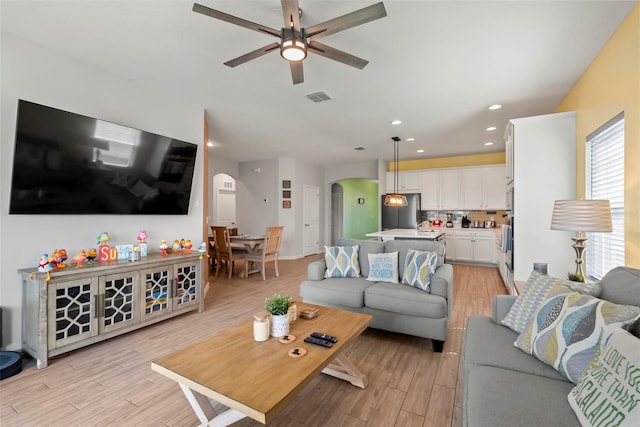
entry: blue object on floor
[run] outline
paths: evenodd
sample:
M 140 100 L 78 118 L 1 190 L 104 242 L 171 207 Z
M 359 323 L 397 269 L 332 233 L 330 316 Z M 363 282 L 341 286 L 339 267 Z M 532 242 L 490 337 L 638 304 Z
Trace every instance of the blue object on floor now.
M 0 380 L 10 377 L 19 373 L 22 371 L 22 362 L 23 358 L 22 354 L 18 352 L 8 351 L 0 351 Z

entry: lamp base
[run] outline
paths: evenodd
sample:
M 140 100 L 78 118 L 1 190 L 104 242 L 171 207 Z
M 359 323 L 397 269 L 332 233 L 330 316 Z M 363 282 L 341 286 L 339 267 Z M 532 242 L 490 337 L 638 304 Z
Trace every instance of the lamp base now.
M 586 245 L 587 239 L 584 232 L 577 232 L 576 237 L 571 238 L 574 243 L 572 246 L 574 248 L 576 255 L 576 276 L 582 277 L 584 282 L 586 277 L 584 272 L 583 263 L 583 254 L 587 246 Z

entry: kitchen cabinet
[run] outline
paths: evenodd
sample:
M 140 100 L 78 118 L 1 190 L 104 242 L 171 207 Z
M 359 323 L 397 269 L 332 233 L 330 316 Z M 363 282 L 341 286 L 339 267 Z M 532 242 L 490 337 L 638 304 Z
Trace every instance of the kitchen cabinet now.
M 445 258 L 446 262 L 456 260 L 456 237 L 455 230 L 451 229 L 447 229 L 445 233 L 445 248 L 446 246 Z
M 461 170 L 462 177 L 461 182 L 462 193 L 461 202 L 461 209 L 478 210 L 502 210 L 506 209 L 505 167 L 501 165 L 499 166 L 489 166 L 473 168 L 465 168 Z
M 459 209 L 460 205 L 460 183 L 461 173 L 459 169 L 443 169 L 439 170 L 431 170 L 422 172 L 422 181 L 421 204 L 423 210 L 452 210 Z
M 136 262 L 120 261 L 97 264 L 80 268 L 69 267 L 51 273 L 51 281 L 46 281 L 46 275 L 33 269 L 21 269 L 23 300 L 23 349 L 37 360 L 37 368 L 47 367 L 48 358 L 128 332 L 174 316 L 194 310 L 203 311 L 203 263 L 199 253 L 192 254 L 150 255 Z
M 422 186 L 422 172 L 404 172 L 400 171 L 398 175 L 397 189 L 399 193 L 420 193 Z M 386 192 L 390 193 L 394 191 L 394 172 L 387 172 L 386 181 Z
M 509 187 L 513 189 L 513 279 L 517 281 L 527 281 L 535 262 L 547 262 L 550 276 L 564 277 L 568 271 L 575 267 L 575 254 L 571 247 L 572 232 L 550 230 L 551 217 L 555 200 L 574 200 L 576 196 L 576 112 L 567 112 L 509 120 L 505 137 L 512 140 L 512 152 L 513 182 Z
M 494 264 L 496 262 L 495 257 L 495 240 L 493 230 L 472 229 L 456 230 L 455 237 L 455 261 L 465 261 Z

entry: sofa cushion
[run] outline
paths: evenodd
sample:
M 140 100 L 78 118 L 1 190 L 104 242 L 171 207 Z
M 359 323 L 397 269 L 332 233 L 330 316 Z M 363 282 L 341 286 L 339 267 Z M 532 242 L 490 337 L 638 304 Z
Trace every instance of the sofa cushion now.
M 444 243 L 440 241 L 418 240 L 393 240 L 385 242 L 385 252 L 390 252 L 399 251 L 399 256 L 398 258 L 400 271 L 399 272 L 401 278 L 405 272 L 405 261 L 406 255 L 409 249 L 435 252 L 438 256 L 437 266 L 440 266 L 444 264 L 445 251 L 445 247 Z
M 475 366 L 467 372 L 464 385 L 464 405 L 463 414 L 464 426 L 471 427 L 512 427 L 516 426 L 541 427 L 580 426 L 579 422 L 569 405 L 567 396 L 574 384 L 568 382 L 501 368 L 486 366 Z
M 440 296 L 430 294 L 416 288 L 397 284 L 385 283 L 375 283 L 366 289 L 364 293 L 364 302 L 367 307 L 391 312 L 430 318 L 440 318 L 447 317 L 447 300 Z
M 305 301 L 310 301 L 316 303 L 324 302 L 330 304 L 356 308 L 362 308 L 364 305 L 364 290 L 373 285 L 364 278 L 331 278 L 318 281 L 306 281 L 301 283 L 300 288 L 300 294 Z
M 599 298 L 618 304 L 640 306 L 640 269 L 635 269 L 627 267 L 616 267 L 608 272 L 599 283 L 601 285 L 602 291 Z M 636 321 L 634 325 L 629 328 L 630 332 L 637 337 L 640 337 L 640 321 Z
M 418 288 L 426 292 L 429 292 L 429 286 L 431 281 L 431 277 L 435 271 L 437 262 L 437 254 L 434 252 L 409 249 L 406 255 L 404 272 L 401 283 Z
M 518 334 L 507 327 L 495 323 L 487 316 L 473 315 L 468 318 L 464 341 L 463 359 L 465 370 L 472 364 L 500 367 L 513 370 L 563 381 L 568 381 L 560 373 L 550 366 L 516 348 L 513 344 L 517 338 Z
M 352 246 L 357 245 L 359 246 L 358 257 L 360 268 L 360 272 L 362 276 L 367 277 L 369 273 L 368 253 L 394 252 L 385 250 L 385 242 L 374 240 L 343 239 L 339 239 L 337 243 L 340 246 Z
M 523 292 L 517 298 L 507 316 L 503 319 L 502 324 L 519 333 L 523 332 L 537 308 L 543 301 L 551 288 L 560 284 L 581 293 L 597 296 L 600 292 L 600 285 L 576 282 L 572 282 L 564 279 L 542 274 L 534 270 L 531 274 L 526 283 Z
M 576 293 L 564 294 L 564 286 L 557 286 L 550 291 L 546 301 L 539 307 L 526 329 L 517 339 L 516 346 L 555 368 L 575 384 L 594 357 L 605 326 L 614 325 L 625 327 L 636 321 L 640 316 L 640 307 L 616 304 L 586 295 Z
M 632 427 L 640 426 L 640 386 L 640 339 L 620 328 L 612 328 L 609 333 L 588 369 L 582 375 L 568 397 L 569 403 L 577 417 L 584 426 L 609 425 Z
M 390 252 L 392 253 L 368 254 L 369 269 L 369 273 L 367 280 L 375 282 L 383 282 L 398 283 L 398 252 Z
M 325 278 L 356 278 L 360 277 L 360 267 L 358 257 L 359 245 L 355 245 L 353 246 L 325 246 L 325 261 L 326 265 Z

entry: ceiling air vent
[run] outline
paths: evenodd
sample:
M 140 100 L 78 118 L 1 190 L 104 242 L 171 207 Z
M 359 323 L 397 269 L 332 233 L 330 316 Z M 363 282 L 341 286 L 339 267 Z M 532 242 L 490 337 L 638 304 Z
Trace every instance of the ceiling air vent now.
M 331 98 L 326 92 L 322 91 L 317 91 L 319 92 L 316 92 L 305 95 L 307 98 L 316 103 L 326 101 L 331 99 Z
M 365 150 L 365 147 L 355 147 L 354 150 L 359 151 Z

